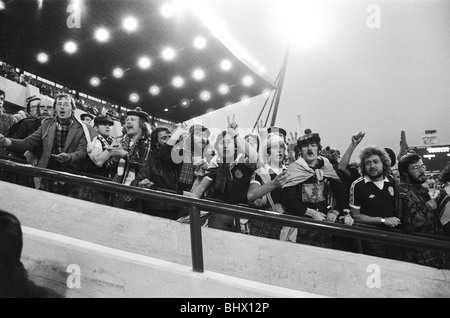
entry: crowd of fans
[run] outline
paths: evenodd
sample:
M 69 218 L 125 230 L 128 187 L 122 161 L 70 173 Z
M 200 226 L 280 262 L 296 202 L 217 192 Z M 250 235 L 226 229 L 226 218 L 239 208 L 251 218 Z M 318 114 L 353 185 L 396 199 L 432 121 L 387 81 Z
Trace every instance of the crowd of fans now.
M 0 63 L 0 76 L 6 78 L 23 86 L 32 85 L 38 88 L 41 94 L 49 97 L 53 99 L 56 96 L 60 94 L 68 94 L 70 91 L 70 89 L 66 87 L 59 88 L 52 86 L 30 76 L 26 75 L 23 73 L 18 73 L 14 67 L 6 63 Z M 121 115 L 115 110 L 109 107 L 103 108 L 99 110 L 99 107 L 90 103 L 85 100 L 81 99 L 76 99 L 76 104 L 77 108 L 81 110 L 91 114 L 97 116 L 103 113 L 107 114 L 111 119 L 118 121 L 124 121 L 125 117 Z
M 77 174 L 85 173 L 98 178 L 106 178 L 127 186 L 161 190 L 194 197 L 221 201 L 232 205 L 243 204 L 264 210 L 331 223 L 337 222 L 349 226 L 367 226 L 386 231 L 400 230 L 410 234 L 449 237 L 450 211 L 450 163 L 434 181 L 434 187 L 430 189 L 424 187 L 429 181 L 421 156 L 408 151 L 405 134 L 401 133 L 401 146 L 398 156 L 390 149 L 370 145 L 363 148 L 357 162 L 351 162 L 352 154 L 365 137 L 364 133 L 353 134 L 348 148 L 341 157 L 340 151 L 329 147 L 322 147 L 320 135 L 308 129 L 300 136 L 288 135 L 282 127 L 258 127 L 254 133 L 244 134 L 234 116 L 228 118 L 226 129 L 213 139 L 210 128 L 197 124 L 190 127 L 180 123 L 173 131 L 166 127 L 150 127 L 150 116 L 139 108 L 128 112 L 123 127 L 123 136 L 115 138 L 111 135 L 113 123 L 110 117 L 86 115 L 83 122 L 75 118 L 76 101 L 70 94 L 59 94 L 53 99 L 35 95 L 27 100 L 26 117 L 16 123 L 0 112 L 0 154 L 21 158 L 34 166 Z M 285 227 L 267 222 L 239 219 L 220 214 L 202 211 L 202 226 L 274 239 L 356 252 L 356 244 L 354 240 L 309 230 Z M 104 191 L 37 178 L 23 178 L 18 181 L 24 185 L 89 201 L 189 223 L 188 210 L 162 202 L 147 202 L 125 194 L 114 194 Z M 374 241 L 363 241 L 362 247 L 364 254 L 412 262 L 441 269 L 450 269 L 450 255 L 430 250 L 401 248 Z M 0 91 L 0 110 L 5 98 L 5 92 Z M 8 181 L 9 174 L 2 170 L 0 178 Z M 398 169 L 392 169 L 398 161 Z

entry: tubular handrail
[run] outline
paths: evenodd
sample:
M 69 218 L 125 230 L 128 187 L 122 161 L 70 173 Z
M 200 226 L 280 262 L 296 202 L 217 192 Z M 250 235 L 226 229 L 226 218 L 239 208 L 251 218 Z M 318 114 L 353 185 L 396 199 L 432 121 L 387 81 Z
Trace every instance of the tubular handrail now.
M 317 221 L 310 219 L 251 208 L 189 197 L 157 190 L 153 190 L 123 185 L 109 181 L 92 179 L 88 177 L 25 165 L 4 160 L 0 160 L 0 169 L 26 174 L 93 188 L 120 194 L 130 195 L 143 200 L 157 201 L 181 207 L 190 207 L 191 223 L 191 234 L 197 233 L 197 244 L 199 239 L 197 231 L 201 234 L 199 218 L 200 210 L 246 219 L 252 219 L 265 222 L 269 222 L 281 225 L 311 230 L 324 233 L 365 240 L 381 241 L 396 246 L 415 248 L 420 248 L 450 252 L 450 240 L 431 238 L 357 226 L 350 226 Z
M 87 177 L 46 169 L 0 160 L 0 168 L 18 172 L 84 186 L 88 186 L 121 194 L 130 195 L 143 200 L 161 201 L 182 207 L 193 206 L 201 210 L 224 214 L 230 216 L 248 219 L 253 219 L 275 223 L 293 227 L 304 226 L 305 228 L 327 233 L 353 237 L 379 240 L 383 241 L 387 240 L 390 236 L 404 242 L 406 235 L 408 239 L 416 237 L 411 235 L 393 233 L 390 231 L 384 231 L 368 227 L 361 229 L 339 224 L 334 224 L 317 221 L 310 219 L 287 215 L 241 206 L 232 205 L 216 201 L 212 202 L 208 200 L 189 197 L 176 194 L 169 194 L 165 191 L 145 189 L 136 187 L 127 186 L 109 181 L 97 180 L 93 180 Z M 419 242 L 411 242 L 410 247 L 433 247 L 428 244 L 422 244 Z M 443 240 L 444 245 L 438 243 L 436 239 L 430 239 L 446 250 L 450 251 L 450 247 L 447 242 Z
M 26 160 L 20 158 L 7 156 L 1 156 L 0 154 L 0 160 L 4 160 L 13 162 L 30 166 L 26 161 Z M 76 173 L 79 175 L 80 175 L 92 178 L 108 181 L 112 181 L 112 178 L 97 175 L 81 171 Z

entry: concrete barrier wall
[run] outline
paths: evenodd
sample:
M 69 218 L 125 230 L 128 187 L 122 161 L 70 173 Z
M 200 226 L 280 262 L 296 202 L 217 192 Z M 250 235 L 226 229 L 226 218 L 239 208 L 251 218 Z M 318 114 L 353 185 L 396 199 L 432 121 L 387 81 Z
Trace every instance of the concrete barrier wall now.
M 51 233 L 24 227 L 24 240 L 23 263 L 28 270 L 32 279 L 39 285 L 48 287 L 56 291 L 62 296 L 72 298 L 102 297 L 113 298 L 129 298 L 134 297 L 147 298 L 247 298 L 299 297 L 303 298 L 318 297 L 315 295 L 232 277 L 211 272 L 199 273 L 194 273 L 190 267 L 102 246 Z
M 205 270 L 261 283 L 314 294 L 335 297 L 450 297 L 450 272 L 437 270 L 408 263 L 394 261 L 362 255 L 283 242 L 221 231 L 207 228 L 203 230 Z M 152 217 L 118 209 L 94 204 L 5 183 L 0 183 L 0 192 L 2 196 L 0 208 L 13 213 L 18 216 L 24 226 L 77 239 L 115 249 L 191 267 L 189 226 L 168 220 Z M 76 253 L 77 257 L 82 257 L 83 253 Z M 209 296 L 209 290 L 205 290 L 205 296 Z M 35 262 L 39 259 L 31 257 Z
M 25 87 L 6 78 L 0 77 L 0 88 L 6 92 L 6 101 L 7 101 L 13 104 L 24 108 L 25 106 L 26 98 L 33 95 L 38 95 L 40 92 L 38 88 L 32 85 Z

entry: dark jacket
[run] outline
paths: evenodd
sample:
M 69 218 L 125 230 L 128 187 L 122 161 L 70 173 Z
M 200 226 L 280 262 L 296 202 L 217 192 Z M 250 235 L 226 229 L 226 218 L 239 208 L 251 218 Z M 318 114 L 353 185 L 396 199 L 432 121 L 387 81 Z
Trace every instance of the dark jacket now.
M 143 180 L 147 179 L 154 183 L 155 188 L 171 190 L 172 191 L 178 191 L 178 174 L 176 165 L 174 165 L 172 161 L 162 156 L 160 149 L 154 149 L 151 154 L 150 159 L 142 169 L 140 169 L 135 179 L 131 185 L 136 186 Z

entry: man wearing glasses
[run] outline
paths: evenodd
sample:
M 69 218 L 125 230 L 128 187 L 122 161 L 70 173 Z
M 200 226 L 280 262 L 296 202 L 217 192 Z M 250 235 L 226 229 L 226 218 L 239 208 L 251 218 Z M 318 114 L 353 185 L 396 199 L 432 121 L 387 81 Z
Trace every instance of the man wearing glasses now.
M 420 156 L 416 154 L 407 154 L 400 159 L 398 167 L 401 179 L 399 194 L 399 210 L 401 218 L 403 230 L 411 234 L 417 233 L 437 235 L 443 235 L 443 229 L 438 217 L 437 203 L 432 200 L 427 189 L 422 186 L 427 180 L 426 172 L 426 168 Z M 426 250 L 406 249 L 405 256 L 407 261 L 426 266 L 429 266 L 441 269 L 446 269 L 450 268 L 449 255 L 436 251 Z
M 55 99 L 54 107 L 57 117 L 45 119 L 39 129 L 33 134 L 22 140 L 6 138 L 0 133 L 0 147 L 5 147 L 11 151 L 24 152 L 29 150 L 40 154 L 40 159 L 37 167 L 52 169 L 65 172 L 73 172 L 82 171 L 81 165 L 83 160 L 87 157 L 87 140 L 95 136 L 93 129 L 88 131 L 89 137 L 87 137 L 83 125 L 75 119 L 74 114 L 76 107 L 74 99 L 69 94 L 60 94 Z M 44 187 L 46 190 L 75 197 L 78 197 L 78 189 L 74 186 L 66 185 L 62 187 L 56 186 L 52 182 L 48 182 Z

